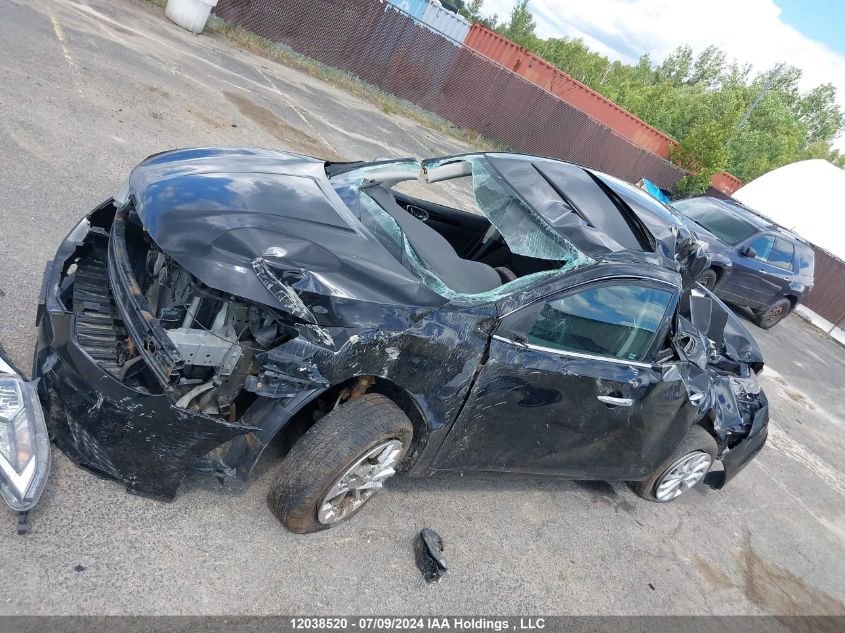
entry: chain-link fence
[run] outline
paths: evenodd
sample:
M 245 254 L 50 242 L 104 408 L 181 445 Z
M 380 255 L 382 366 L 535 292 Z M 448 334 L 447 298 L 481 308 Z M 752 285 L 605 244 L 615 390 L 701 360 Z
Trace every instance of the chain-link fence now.
M 635 183 L 643 176 L 670 190 L 685 173 L 680 168 L 639 146 L 540 87 L 486 57 L 430 29 L 389 3 L 373 0 L 221 0 L 214 12 L 225 20 L 332 67 L 342 69 L 383 90 L 437 114 L 457 126 L 474 131 L 523 152 L 554 157 L 595 168 Z
M 810 293 L 803 299 L 802 303 L 814 312 L 832 323 L 841 329 L 845 329 L 845 263 L 825 250 L 814 246 L 815 261 L 814 286 Z

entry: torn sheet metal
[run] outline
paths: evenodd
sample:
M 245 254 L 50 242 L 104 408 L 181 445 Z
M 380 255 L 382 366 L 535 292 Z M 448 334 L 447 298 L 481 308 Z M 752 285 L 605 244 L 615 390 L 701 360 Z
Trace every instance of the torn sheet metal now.
M 443 541 L 439 534 L 429 528 L 423 528 L 416 537 L 414 544 L 416 564 L 422 575 L 421 582 L 431 583 L 439 582 L 448 570 L 448 566 L 442 553 L 444 549 Z
M 696 283 L 689 291 L 682 296 L 680 309 L 681 313 L 688 314 L 690 321 L 694 327 L 705 334 L 719 352 L 728 358 L 739 363 L 757 364 L 763 362 L 762 352 L 753 336 L 731 309 L 710 291 Z
M 756 342 L 750 333 L 728 307 L 710 292 L 697 284 L 683 295 L 677 316 L 673 343 L 680 357 L 690 364 L 677 364 L 672 368 L 683 380 L 690 398 L 697 399 L 702 415 L 706 414 L 723 450 L 750 436 L 752 426 L 760 411 L 767 408 L 767 402 L 756 378 L 756 372 L 762 368 L 762 355 Z
M 281 281 L 302 296 L 317 295 L 389 304 L 431 306 L 441 305 L 445 301 L 366 234 L 351 210 L 346 206 L 328 182 L 323 161 L 284 152 L 253 149 L 199 149 L 168 152 L 151 157 L 134 169 L 129 180 L 135 209 L 146 230 L 160 248 L 209 287 L 270 306 L 285 307 L 258 277 L 252 262 L 262 257 Z

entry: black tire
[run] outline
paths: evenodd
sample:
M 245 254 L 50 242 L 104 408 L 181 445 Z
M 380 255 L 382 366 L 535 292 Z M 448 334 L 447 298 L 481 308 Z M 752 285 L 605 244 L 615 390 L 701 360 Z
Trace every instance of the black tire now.
M 701 451 L 710 455 L 711 460 L 715 460 L 718 447 L 714 438 L 701 426 L 694 425 L 687 435 L 668 459 L 664 462 L 644 481 L 629 482 L 630 487 L 642 498 L 653 502 L 664 503 L 674 500 L 662 501 L 655 496 L 656 485 L 663 475 L 673 464 L 684 456 L 694 452 Z
M 718 279 L 718 275 L 716 271 L 712 269 L 706 269 L 700 276 L 697 281 L 700 284 L 707 289 L 711 291 L 715 288 Z
M 323 524 L 318 519 L 318 504 L 349 467 L 369 450 L 388 440 L 398 439 L 404 447 L 397 463 L 402 463 L 410 445 L 413 434 L 413 425 L 400 408 L 388 398 L 379 394 L 367 394 L 346 402 L 320 419 L 298 440 L 280 464 L 276 474 L 277 478 L 269 493 L 268 500 L 271 511 L 290 530 L 297 533 L 308 533 L 326 529 L 347 520 L 363 507 L 366 503 L 351 512 L 337 523 Z
M 791 301 L 786 298 L 782 298 L 764 310 L 755 314 L 754 322 L 759 327 L 763 329 L 769 329 L 773 327 L 789 314 L 793 307 Z

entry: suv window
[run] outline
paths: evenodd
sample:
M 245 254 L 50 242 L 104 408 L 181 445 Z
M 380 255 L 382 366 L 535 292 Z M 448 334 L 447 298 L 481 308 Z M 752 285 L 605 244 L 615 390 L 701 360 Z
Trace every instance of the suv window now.
M 777 238 L 773 249 L 768 259 L 769 263 L 780 268 L 791 271 L 793 270 L 793 263 L 794 247 L 792 243 L 785 239 L 781 238 Z
M 674 202 L 672 206 L 694 222 L 712 233 L 725 243 L 734 246 L 747 239 L 758 230 L 748 222 L 704 199 L 693 198 L 691 199 Z
M 547 300 L 528 334 L 527 343 L 568 351 L 593 354 L 634 361 L 643 360 L 653 341 L 673 296 L 671 292 L 645 286 L 627 285 L 602 285 L 560 298 Z
M 814 253 L 809 249 L 797 247 L 796 252 L 800 274 L 812 277 L 814 273 Z
M 752 247 L 756 252 L 755 259 L 763 261 L 768 261 L 774 246 L 775 238 L 770 235 L 763 234 L 757 236 L 748 243 L 748 246 Z

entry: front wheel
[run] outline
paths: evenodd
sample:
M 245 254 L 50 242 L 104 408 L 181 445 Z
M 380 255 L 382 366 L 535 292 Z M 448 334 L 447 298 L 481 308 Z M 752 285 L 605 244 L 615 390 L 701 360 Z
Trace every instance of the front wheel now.
M 413 425 L 401 409 L 389 399 L 379 394 L 367 394 L 341 405 L 323 417 L 300 438 L 279 466 L 276 483 L 271 488 L 268 500 L 271 510 L 288 529 L 299 534 L 327 529 L 347 520 L 357 513 L 396 471 L 411 444 Z
M 755 322 L 761 329 L 770 329 L 788 315 L 792 308 L 792 304 L 789 299 L 782 298 L 767 308 L 756 315 Z
M 697 280 L 700 285 L 707 289 L 711 291 L 715 288 L 718 277 L 717 273 L 712 269 L 706 269 Z
M 655 470 L 649 478 L 641 482 L 629 482 L 630 487 L 641 497 L 647 500 L 664 503 L 673 501 L 702 481 L 712 465 L 718 449 L 715 439 L 702 427 L 694 426 L 669 458 Z

